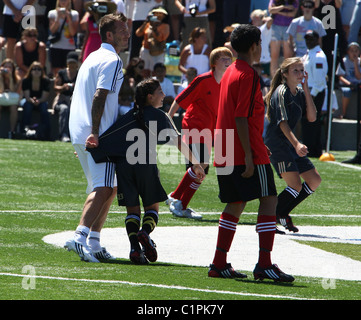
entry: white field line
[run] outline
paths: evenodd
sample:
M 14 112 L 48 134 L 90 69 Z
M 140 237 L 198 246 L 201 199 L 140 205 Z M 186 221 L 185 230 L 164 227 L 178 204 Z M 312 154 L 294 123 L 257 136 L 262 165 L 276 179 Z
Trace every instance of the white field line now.
M 335 161 L 325 161 L 328 163 L 334 164 L 344 167 L 357 170 L 361 170 L 361 166 L 354 165 L 350 164 L 343 163 Z
M 0 276 L 20 277 L 25 278 L 30 278 L 45 279 L 63 281 L 88 282 L 92 283 L 115 284 L 134 286 L 144 286 L 175 290 L 184 290 L 200 292 L 221 294 L 230 295 L 247 296 L 251 297 L 272 298 L 279 299 L 302 300 L 309 300 L 311 299 L 290 296 L 250 293 L 236 292 L 230 291 L 214 290 L 197 288 L 178 286 L 171 286 L 159 284 L 143 283 L 131 282 L 127 281 L 115 280 L 86 279 L 69 278 L 59 277 L 46 276 L 32 275 L 21 274 L 5 273 L 0 273 Z
M 77 210 L 0 210 L 0 214 L 3 213 L 77 213 L 81 214 L 81 211 Z M 300 217 L 309 217 L 318 218 L 316 217 L 325 218 L 361 218 L 361 215 L 354 215 L 334 214 L 295 214 L 295 216 Z M 203 215 L 219 215 L 222 213 L 220 212 L 197 212 Z M 256 212 L 245 212 L 241 214 L 244 215 L 258 215 L 258 213 Z M 124 214 L 127 212 L 123 211 L 112 211 L 111 209 L 110 213 L 117 213 Z M 172 214 L 168 211 L 161 211 L 163 212 L 159 212 L 159 214 Z

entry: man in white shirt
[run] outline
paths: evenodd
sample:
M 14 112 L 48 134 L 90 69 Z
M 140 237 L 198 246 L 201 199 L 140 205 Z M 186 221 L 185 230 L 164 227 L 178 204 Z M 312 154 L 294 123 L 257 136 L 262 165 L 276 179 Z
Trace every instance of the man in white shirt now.
M 318 157 L 322 155 L 321 134 L 321 129 L 322 125 L 321 120 L 321 112 L 325 97 L 327 85 L 327 78 L 328 67 L 327 58 L 325 54 L 319 46 L 319 36 L 316 31 L 308 30 L 304 38 L 308 49 L 307 54 L 303 56 L 305 70 L 308 74 L 308 85 L 310 89 L 313 100 L 317 110 L 317 120 L 311 123 L 306 120 L 308 119 L 302 119 L 303 142 L 308 148 L 309 152 L 308 156 L 313 157 Z
M 123 79 L 122 68 L 123 64 L 118 54 L 123 49 L 127 48 L 129 36 L 127 21 L 124 15 L 109 14 L 104 16 L 99 23 L 99 31 L 102 41 L 101 47 L 96 51 L 92 52 L 84 62 L 79 70 L 74 90 L 70 111 L 69 128 L 72 142 L 88 181 L 87 191 L 89 194 L 85 202 L 81 218 L 73 239 L 67 241 L 64 247 L 75 252 L 84 260 L 98 263 L 100 259 L 108 259 L 113 257 L 100 245 L 100 231 L 105 221 L 110 206 L 116 194 L 114 183 L 114 163 L 102 163 L 96 164 L 89 152 L 84 149 L 98 147 L 98 137 L 116 121 L 118 114 L 118 95 Z

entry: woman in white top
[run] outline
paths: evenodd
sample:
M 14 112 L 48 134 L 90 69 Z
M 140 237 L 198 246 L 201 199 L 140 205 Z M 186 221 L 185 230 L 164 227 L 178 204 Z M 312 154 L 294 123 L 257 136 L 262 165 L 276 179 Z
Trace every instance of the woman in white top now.
M 79 13 L 75 10 L 71 10 L 71 0 L 57 0 L 56 4 L 56 8 L 48 12 L 49 24 L 49 29 L 52 35 L 57 32 L 61 33 L 60 39 L 55 43 L 51 43 L 49 52 L 50 54 L 50 59 L 52 70 L 54 77 L 60 69 L 66 68 L 66 58 L 68 53 L 76 49 L 74 37 L 76 35 L 79 21 Z
M 204 73 L 210 70 L 209 59 L 211 48 L 206 44 L 207 40 L 206 34 L 206 30 L 197 26 L 191 33 L 189 40 L 189 44 L 182 50 L 179 63 L 178 68 L 183 74 L 183 79 L 185 79 L 185 75 L 189 67 L 193 67 L 197 69 L 197 74 L 199 75 Z
M 211 48 L 211 36 L 209 28 L 208 14 L 214 13 L 216 10 L 216 0 L 185 0 L 185 6 L 183 6 L 181 0 L 175 0 L 175 4 L 181 11 L 184 15 L 182 31 L 182 41 L 181 50 L 188 44 L 189 40 L 189 36 L 193 29 L 197 27 L 204 28 L 206 31 L 207 39 L 207 43 Z

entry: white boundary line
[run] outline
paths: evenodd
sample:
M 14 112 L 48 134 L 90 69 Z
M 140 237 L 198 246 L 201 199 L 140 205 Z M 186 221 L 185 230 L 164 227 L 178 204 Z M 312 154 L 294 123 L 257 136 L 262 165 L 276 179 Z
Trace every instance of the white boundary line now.
M 275 295 L 248 293 L 228 291 L 216 290 L 204 289 L 188 287 L 178 286 L 171 286 L 159 284 L 143 283 L 139 283 L 126 281 L 116 280 L 85 279 L 70 278 L 58 277 L 46 276 L 32 275 L 20 274 L 4 273 L 0 273 L 0 276 L 20 277 L 25 278 L 32 278 L 53 280 L 66 281 L 72 281 L 87 282 L 96 283 L 113 284 L 117 284 L 133 286 L 144 286 L 160 288 L 166 289 L 181 290 L 186 290 L 199 292 L 212 293 L 231 295 L 246 296 L 254 297 L 271 298 L 279 299 L 302 300 L 311 300 L 307 298 L 302 298 L 290 296 Z
M 0 210 L 0 214 L 5 213 L 77 213 L 81 214 L 81 211 L 77 210 Z M 296 217 L 305 217 L 318 218 L 316 217 L 325 218 L 361 218 L 361 215 L 357 215 L 331 214 L 295 214 Z M 203 215 L 219 215 L 222 213 L 220 212 L 197 212 Z M 244 215 L 258 215 L 258 213 L 256 212 L 245 212 L 241 214 Z M 124 214 L 127 212 L 123 211 L 108 211 L 111 213 L 117 213 Z M 161 211 L 163 212 L 159 212 L 159 214 L 172 214 L 168 211 Z
M 335 161 L 327 161 L 327 163 L 335 164 L 340 166 L 348 168 L 357 170 L 361 170 L 361 166 L 351 165 L 353 164 L 347 164 Z

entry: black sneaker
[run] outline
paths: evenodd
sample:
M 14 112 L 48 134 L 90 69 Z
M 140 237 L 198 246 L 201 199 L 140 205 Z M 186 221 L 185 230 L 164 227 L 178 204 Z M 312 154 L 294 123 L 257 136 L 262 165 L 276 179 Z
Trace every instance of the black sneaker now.
M 356 155 L 355 157 L 347 160 L 342 161 L 342 163 L 353 164 L 361 164 L 361 156 Z
M 211 264 L 209 269 L 208 274 L 209 277 L 224 278 L 247 278 L 247 275 L 234 270 L 230 263 L 227 263 L 224 269 L 220 270 L 213 265 L 215 264 Z
M 260 267 L 257 262 L 254 270 L 253 271 L 254 279 L 257 280 L 270 279 L 275 281 L 276 282 L 292 282 L 296 279 L 292 276 L 286 274 L 280 270 L 276 264 L 274 264 L 270 267 L 266 269 Z
M 289 217 L 284 218 L 280 218 L 279 220 L 281 225 L 283 226 L 290 231 L 294 232 L 295 233 L 299 231 L 299 229 L 295 226 L 294 225 L 292 221 L 291 217 L 287 216 Z

